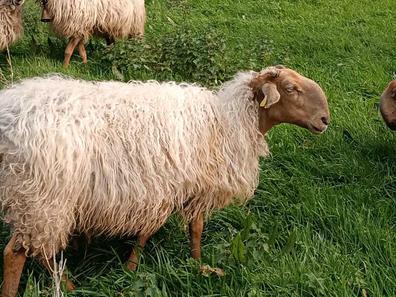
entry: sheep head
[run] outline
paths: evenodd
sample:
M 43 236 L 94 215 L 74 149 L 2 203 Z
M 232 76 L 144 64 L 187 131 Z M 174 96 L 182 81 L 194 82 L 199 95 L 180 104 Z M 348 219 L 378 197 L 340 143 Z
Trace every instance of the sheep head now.
M 0 0 L 0 6 L 19 6 L 23 4 L 24 0 Z
M 311 80 L 290 69 L 280 66 L 266 68 L 256 75 L 251 82 L 250 86 L 252 87 L 254 94 L 254 99 L 258 101 L 260 105 L 259 114 L 259 129 L 264 135 L 272 126 L 282 123 L 291 123 L 305 128 L 316 134 L 322 133 L 326 130 L 330 120 L 329 110 L 327 100 L 323 91 L 319 85 Z
M 14 16 L 14 15 L 19 17 L 20 14 L 22 9 L 22 5 L 24 2 L 24 0 L 0 0 L 0 10 L 1 8 L 4 13 L 4 10 L 10 13 Z
M 383 118 L 388 127 L 393 130 L 396 130 L 396 80 L 392 80 L 382 94 L 380 104 L 380 110 Z

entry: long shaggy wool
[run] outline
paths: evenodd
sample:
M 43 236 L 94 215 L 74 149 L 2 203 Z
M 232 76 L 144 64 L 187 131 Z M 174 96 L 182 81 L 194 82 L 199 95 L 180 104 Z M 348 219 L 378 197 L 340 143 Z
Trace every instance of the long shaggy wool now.
M 143 35 L 146 16 L 144 0 L 48 0 L 47 6 L 48 10 L 53 17 L 51 25 L 55 33 L 63 37 L 78 37 L 82 38 L 86 41 L 91 35 L 96 34 L 103 35 L 117 39 Z
M 268 154 L 268 149 L 263 137 L 258 130 L 258 103 L 253 100 L 253 93 L 248 85 L 253 73 L 241 73 L 223 87 L 218 94 L 195 85 L 151 82 L 85 82 L 57 76 L 28 79 L 0 92 L 0 152 L 3 156 L 0 174 L 0 197 L 6 222 L 11 223 L 17 237 L 17 244 L 24 247 L 29 254 L 50 257 L 57 251 L 66 247 L 70 234 L 75 230 L 92 236 L 100 234 L 115 235 L 151 234 L 161 227 L 172 212 L 180 212 L 188 221 L 201 213 L 208 214 L 233 202 L 243 202 L 251 197 L 258 181 L 258 156 Z
M 16 7 L 12 5 L 0 5 L 0 51 L 5 49 L 15 42 L 22 36 L 23 32 L 22 18 L 21 11 L 22 10 L 20 6 Z

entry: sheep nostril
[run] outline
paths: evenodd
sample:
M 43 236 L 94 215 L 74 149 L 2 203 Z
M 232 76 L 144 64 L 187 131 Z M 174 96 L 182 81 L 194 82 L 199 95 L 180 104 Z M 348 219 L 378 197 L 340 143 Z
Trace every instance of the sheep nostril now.
M 321 121 L 326 125 L 328 125 L 329 121 L 327 117 L 321 117 Z

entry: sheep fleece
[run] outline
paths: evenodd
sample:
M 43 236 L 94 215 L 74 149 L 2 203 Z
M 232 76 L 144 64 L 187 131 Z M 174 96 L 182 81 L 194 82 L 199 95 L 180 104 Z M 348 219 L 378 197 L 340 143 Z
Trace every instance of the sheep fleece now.
M 48 0 L 47 7 L 49 11 L 53 16 L 53 20 L 50 25 L 58 35 L 66 37 L 80 37 L 86 40 L 94 33 L 100 34 L 105 33 L 115 38 L 126 38 L 132 36 L 138 36 L 143 35 L 146 16 L 144 0 Z
M 0 51 L 5 49 L 20 38 L 23 33 L 22 19 L 21 12 L 21 8 L 17 7 L 13 7 L 8 5 L 0 6 Z
M 189 221 L 201 212 L 207 215 L 213 210 L 232 203 L 242 203 L 252 196 L 258 181 L 258 156 L 268 154 L 268 149 L 263 137 L 258 131 L 258 103 L 254 101 L 252 92 L 247 85 L 252 77 L 252 73 L 241 73 L 217 94 L 199 86 L 187 84 L 148 82 L 92 82 L 80 81 L 55 75 L 24 80 L 0 92 L 0 152 L 3 157 L 0 174 L 0 197 L 5 220 L 11 224 L 17 237 L 17 245 L 24 247 L 29 255 L 43 255 L 49 257 L 66 246 L 70 235 L 74 230 L 91 235 L 104 234 L 110 236 L 116 235 L 151 234 L 162 226 L 171 213 L 179 212 Z

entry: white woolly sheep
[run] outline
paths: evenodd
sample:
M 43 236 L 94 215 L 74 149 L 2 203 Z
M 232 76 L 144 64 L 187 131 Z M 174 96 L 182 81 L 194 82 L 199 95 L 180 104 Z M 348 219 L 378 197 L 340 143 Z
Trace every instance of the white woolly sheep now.
M 4 275 L 3 296 L 15 296 L 26 255 L 36 256 L 49 263 L 55 254 L 66 247 L 73 231 L 93 236 L 103 234 L 108 236 L 137 235 L 139 247 L 143 247 L 150 236 L 156 232 L 173 212 L 180 212 L 190 225 L 192 256 L 196 259 L 200 258 L 200 242 L 204 218 L 213 211 L 234 202 L 242 203 L 251 198 L 258 182 L 259 172 L 259 157 L 269 154 L 264 136 L 271 127 L 284 122 L 297 124 L 317 134 L 325 131 L 329 122 L 329 112 L 325 94 L 316 83 L 292 70 L 281 67 L 270 67 L 259 73 L 253 71 L 240 73 L 216 93 L 195 85 L 157 82 L 89 82 L 54 76 L 24 80 L 0 92 L 0 152 L 3 156 L 0 171 L 0 198 L 5 221 L 12 225 L 13 235 L 4 252 Z M 130 255 L 128 267 L 135 270 L 138 257 L 136 247 Z M 69 281 L 68 288 L 74 288 Z
M 384 91 L 381 97 L 380 108 L 381 113 L 384 120 L 388 127 L 393 130 L 396 130 L 396 80 L 394 80 L 389 83 L 387 87 Z
M 22 18 L 22 12 L 21 14 L 23 0 L 0 0 L 0 51 L 4 50 L 19 39 L 22 35 L 23 31 Z
M 108 43 L 112 43 L 116 39 L 142 36 L 144 33 L 144 28 L 146 17 L 145 5 L 144 0 L 44 0 L 40 0 L 43 7 L 43 12 L 42 21 L 51 21 L 51 26 L 57 35 L 68 38 L 69 42 L 65 50 L 64 57 L 64 66 L 68 67 L 72 55 L 76 46 L 82 59 L 83 63 L 87 63 L 87 56 L 84 44 L 93 35 L 105 37 Z

